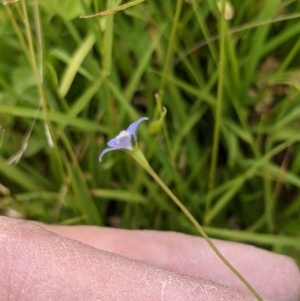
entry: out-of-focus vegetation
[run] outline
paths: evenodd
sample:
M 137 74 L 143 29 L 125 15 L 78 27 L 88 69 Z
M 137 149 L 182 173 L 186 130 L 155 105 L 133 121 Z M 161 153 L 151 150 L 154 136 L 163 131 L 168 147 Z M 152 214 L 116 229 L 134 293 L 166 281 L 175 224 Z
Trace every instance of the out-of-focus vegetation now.
M 153 168 L 203 225 L 210 236 L 251 243 L 300 259 L 300 107 L 300 1 L 255 0 L 226 2 L 226 19 L 222 13 L 222 2 L 193 0 L 135 1 L 131 7 L 93 18 L 79 18 L 125 4 L 118 0 L 99 1 L 87 0 L 56 0 L 28 1 L 2 1 L 0 17 L 0 209 L 2 214 L 51 223 L 70 224 L 92 224 L 134 228 L 164 229 L 195 233 L 193 227 L 141 168 L 123 152 L 108 153 L 100 165 L 97 158 L 107 141 L 139 116 L 147 116 L 153 121 L 158 120 L 165 107 L 168 112 L 160 124 L 144 123 L 139 132 L 139 143 Z

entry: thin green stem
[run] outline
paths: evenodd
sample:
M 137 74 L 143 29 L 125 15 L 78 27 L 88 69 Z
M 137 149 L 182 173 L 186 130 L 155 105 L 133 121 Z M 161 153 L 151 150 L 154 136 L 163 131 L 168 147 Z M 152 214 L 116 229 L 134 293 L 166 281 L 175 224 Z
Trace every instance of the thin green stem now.
M 34 44 L 35 44 L 32 36 L 30 23 L 27 8 L 25 1 L 20 1 L 20 6 L 16 3 L 17 12 L 18 11 L 24 25 L 25 31 L 23 38 L 23 33 L 19 26 L 15 17 L 10 8 L 10 4 L 15 2 L 5 2 L 4 4 L 7 13 L 11 21 L 13 27 L 19 40 L 23 50 L 28 60 L 33 72 L 36 81 L 36 85 L 37 89 L 40 99 L 37 109 L 36 117 L 42 107 L 44 119 L 44 125 L 45 133 L 49 146 L 52 147 L 54 143 L 52 136 L 52 131 L 51 126 L 48 115 L 46 97 L 43 85 L 43 55 L 42 34 L 40 21 L 39 12 L 38 2 L 34 2 L 33 6 L 34 12 L 34 17 L 36 33 L 36 40 L 39 64 L 37 63 L 35 58 L 36 56 Z M 25 136 L 23 144 L 22 145 L 26 148 L 22 148 L 18 154 L 18 156 L 21 158 L 27 147 L 27 142 L 31 134 L 36 121 L 35 116 L 31 127 Z
M 21 3 L 23 14 L 23 20 L 25 28 L 25 33 L 27 41 L 28 47 L 29 57 L 29 62 L 32 68 L 32 70 L 36 80 L 37 89 L 40 96 L 40 103 L 38 107 L 39 111 L 41 106 L 43 110 L 44 120 L 44 124 L 45 132 L 49 146 L 53 148 L 54 141 L 53 143 L 51 124 L 49 120 L 48 114 L 48 110 L 47 106 L 46 97 L 43 85 L 43 68 L 42 64 L 43 56 L 41 29 L 39 15 L 38 3 L 36 1 L 34 8 L 35 24 L 37 27 L 37 34 L 38 42 L 37 44 L 39 48 L 40 63 L 41 65 L 40 70 L 35 58 L 35 54 L 34 43 L 33 38 L 31 32 L 29 18 L 27 8 L 25 1 L 21 1 Z
M 176 10 L 174 15 L 172 29 L 166 55 L 163 68 L 159 91 L 157 96 L 160 102 L 161 103 L 162 103 L 164 92 L 166 81 L 169 76 L 170 76 L 171 72 L 171 63 L 173 54 L 175 47 L 177 28 L 182 8 L 183 2 L 183 0 L 177 0 Z M 163 130 L 165 138 L 166 144 L 167 149 L 169 154 L 171 154 L 171 150 L 168 132 L 164 123 L 163 124 Z
M 224 73 L 225 57 L 225 45 L 226 25 L 226 21 L 224 17 L 225 7 L 225 0 L 222 1 L 222 6 L 220 18 L 220 52 L 219 56 L 218 77 L 219 77 L 217 91 L 217 96 L 215 112 L 215 123 L 213 136 L 212 155 L 209 173 L 208 184 L 208 196 L 206 201 L 206 205 L 204 217 L 204 222 L 207 226 L 208 223 L 206 217 L 211 207 L 212 199 L 212 195 L 211 193 L 213 189 L 215 180 L 217 163 L 218 157 L 218 152 L 220 140 L 220 132 L 222 116 L 223 93 L 224 87 L 224 77 L 225 71 Z
M 177 2 L 175 14 L 173 20 L 173 24 L 171 33 L 168 47 L 165 59 L 163 68 L 162 77 L 159 90 L 159 96 L 162 101 L 163 98 L 163 94 L 165 86 L 166 81 L 170 73 L 171 63 L 172 56 L 175 48 L 174 47 L 176 39 L 177 26 L 181 12 L 182 8 L 183 0 L 177 0 Z
M 130 154 L 136 162 L 138 162 L 148 173 L 162 189 L 172 200 L 179 208 L 195 227 L 200 234 L 223 263 L 228 267 L 231 272 L 235 274 L 238 279 L 242 282 L 255 297 L 259 301 L 263 301 L 263 299 L 249 283 L 232 265 L 224 256 L 218 249 L 213 242 L 207 235 L 200 224 L 198 222 L 185 206 L 169 188 L 161 179 L 157 174 L 152 168 L 143 154 L 137 146 Z
M 144 0 L 135 0 L 130 2 L 122 5 L 111 8 L 104 11 L 99 12 L 91 15 L 86 15 L 79 17 L 85 19 L 92 18 L 100 16 L 105 16 L 113 14 L 119 11 L 125 10 L 133 6 L 140 4 L 140 3 L 146 1 Z

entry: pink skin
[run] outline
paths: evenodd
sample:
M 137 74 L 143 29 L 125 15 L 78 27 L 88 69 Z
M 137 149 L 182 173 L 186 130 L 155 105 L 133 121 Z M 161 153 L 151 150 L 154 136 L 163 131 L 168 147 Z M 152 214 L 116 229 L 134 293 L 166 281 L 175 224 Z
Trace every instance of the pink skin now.
M 200 301 L 235 300 L 256 300 L 216 257 L 202 239 L 178 233 L 147 231 L 133 231 L 83 226 L 69 227 L 41 225 L 36 223 L 0 217 L 0 300 L 99 300 L 103 301 L 124 300 L 154 301 L 159 300 L 185 301 L 190 300 Z M 263 296 L 266 300 L 283 301 L 297 301 L 300 296 L 300 276 L 298 268 L 289 258 L 246 245 L 215 240 L 215 242 L 221 251 Z

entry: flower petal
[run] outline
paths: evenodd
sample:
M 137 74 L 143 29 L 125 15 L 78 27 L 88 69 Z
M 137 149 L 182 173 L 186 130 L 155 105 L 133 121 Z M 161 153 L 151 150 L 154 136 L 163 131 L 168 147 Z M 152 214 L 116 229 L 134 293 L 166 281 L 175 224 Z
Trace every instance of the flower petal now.
M 142 121 L 149 120 L 149 118 L 147 117 L 142 117 L 140 118 L 136 121 L 129 125 L 128 129 L 127 127 L 127 133 L 128 131 L 133 138 L 134 136 L 135 141 L 137 140 L 136 133 L 137 128 Z
M 132 148 L 131 134 L 126 130 L 122 130 L 117 136 L 108 141 L 107 145 L 112 148 L 125 149 L 131 150 Z
M 136 143 L 137 140 L 136 135 L 136 131 L 138 126 L 142 121 L 150 119 L 147 117 L 143 117 L 141 118 L 140 118 L 136 121 L 129 125 L 130 126 L 126 129 L 128 130 L 123 130 L 115 137 L 111 139 L 107 142 L 108 147 L 103 150 L 100 154 L 99 157 L 99 161 L 102 161 L 103 156 L 108 152 L 115 150 L 131 150 L 133 149 L 132 140 L 132 136 L 134 139 Z
M 105 149 L 100 153 L 99 158 L 100 163 L 101 162 L 103 157 L 106 153 L 111 151 L 118 150 L 118 148 L 107 148 Z

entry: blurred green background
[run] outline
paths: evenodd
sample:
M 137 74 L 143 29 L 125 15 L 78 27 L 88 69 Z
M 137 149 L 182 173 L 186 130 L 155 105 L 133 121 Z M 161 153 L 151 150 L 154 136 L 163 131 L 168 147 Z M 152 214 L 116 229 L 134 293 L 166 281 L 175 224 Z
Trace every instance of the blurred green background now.
M 117 134 L 140 116 L 148 116 L 152 121 L 142 124 L 139 130 L 139 144 L 151 165 L 212 237 L 249 243 L 291 256 L 300 262 L 300 119 L 300 2 L 296 0 L 227 1 L 133 0 L 130 7 L 120 0 L 54 0 L 32 1 L 2 1 L 0 14 L 0 214 L 60 224 L 93 224 L 134 229 L 152 229 L 171 230 L 196 234 L 196 230 L 149 176 L 123 151 L 106 154 L 102 163 L 98 162 L 99 153 L 106 147 L 107 140 Z M 91 18 L 80 17 L 116 8 L 108 14 Z

